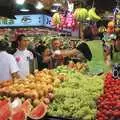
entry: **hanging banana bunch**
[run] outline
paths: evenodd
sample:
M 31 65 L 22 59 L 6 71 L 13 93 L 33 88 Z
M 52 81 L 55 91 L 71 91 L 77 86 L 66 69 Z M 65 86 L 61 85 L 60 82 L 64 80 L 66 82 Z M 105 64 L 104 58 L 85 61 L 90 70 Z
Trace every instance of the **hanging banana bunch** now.
M 75 20 L 82 21 L 86 20 L 87 16 L 88 18 L 88 13 L 87 9 L 83 8 L 77 8 L 74 12 L 74 17 L 77 19 Z
M 91 8 L 90 10 L 89 8 L 88 14 L 88 18 L 86 18 L 94 21 L 98 21 L 101 20 L 101 17 L 97 15 L 95 11 L 96 9 L 95 8 Z
M 54 13 L 54 15 L 52 17 L 52 23 L 53 25 L 57 25 L 61 23 L 61 17 L 59 13 Z

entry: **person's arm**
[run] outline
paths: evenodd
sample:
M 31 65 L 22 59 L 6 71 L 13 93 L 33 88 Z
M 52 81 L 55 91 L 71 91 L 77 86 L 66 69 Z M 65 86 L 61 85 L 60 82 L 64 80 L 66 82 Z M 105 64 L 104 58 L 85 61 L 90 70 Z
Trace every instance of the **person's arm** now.
M 71 50 L 64 50 L 61 52 L 64 57 L 71 57 L 77 54 L 78 52 L 78 50 L 77 49 L 73 49 Z
M 46 63 L 47 63 L 54 58 L 54 55 L 49 55 L 51 56 L 43 56 L 43 62 Z
M 10 60 L 10 72 L 13 80 L 17 78 L 21 78 L 20 77 L 18 73 L 19 69 L 16 61 L 14 57 L 12 56 Z
M 20 77 L 18 74 L 18 72 L 14 72 L 16 73 L 12 73 L 12 78 L 13 80 L 21 78 Z

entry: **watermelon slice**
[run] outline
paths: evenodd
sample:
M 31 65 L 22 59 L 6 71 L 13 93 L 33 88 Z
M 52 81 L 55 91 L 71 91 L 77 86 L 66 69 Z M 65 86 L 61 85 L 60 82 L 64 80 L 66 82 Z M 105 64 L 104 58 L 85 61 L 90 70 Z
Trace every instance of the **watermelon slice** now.
M 19 109 L 19 110 L 12 114 L 11 119 L 9 120 L 26 120 L 26 116 L 24 111 L 21 109 Z
M 0 107 L 0 120 L 8 120 L 8 118 L 9 118 L 11 114 L 11 110 L 9 102 L 5 100 L 2 101 L 4 102 L 0 102 L 1 106 Z
M 29 99 L 27 99 L 27 101 L 26 99 L 22 105 L 21 104 L 21 108 L 25 113 L 27 115 L 29 115 L 30 111 L 31 113 L 32 106 Z
M 37 120 L 42 118 L 46 115 L 47 111 L 47 106 L 43 103 L 42 102 L 32 110 L 29 117 L 32 119 Z
M 0 108 L 6 104 L 9 102 L 6 100 L 0 100 Z

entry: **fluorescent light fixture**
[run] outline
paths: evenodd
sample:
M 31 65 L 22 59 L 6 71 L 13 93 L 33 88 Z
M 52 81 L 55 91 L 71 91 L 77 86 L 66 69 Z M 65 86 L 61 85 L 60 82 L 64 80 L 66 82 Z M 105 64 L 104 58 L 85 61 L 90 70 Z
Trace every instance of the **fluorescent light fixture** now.
M 58 11 L 54 9 L 52 9 L 52 10 L 50 11 L 54 13 Z
M 25 0 L 16 0 L 16 3 L 20 5 L 24 4 Z
M 63 5 L 60 3 L 54 3 L 53 6 L 56 6 L 61 7 Z
M 20 11 L 25 12 L 29 12 L 30 10 L 25 8 L 21 8 L 23 9 L 20 9 Z
M 39 10 L 45 7 L 44 6 L 40 1 L 39 1 L 36 6 L 36 9 L 40 9 Z

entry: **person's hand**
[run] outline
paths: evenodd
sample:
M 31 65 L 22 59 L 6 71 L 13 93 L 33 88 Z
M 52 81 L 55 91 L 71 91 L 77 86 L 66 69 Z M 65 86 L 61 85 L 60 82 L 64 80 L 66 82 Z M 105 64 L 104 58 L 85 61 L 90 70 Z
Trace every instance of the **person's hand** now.
M 54 52 L 51 56 L 51 58 L 54 58 L 55 56 Z
M 57 50 L 53 53 L 56 55 L 60 55 L 61 53 L 61 51 L 59 50 Z

